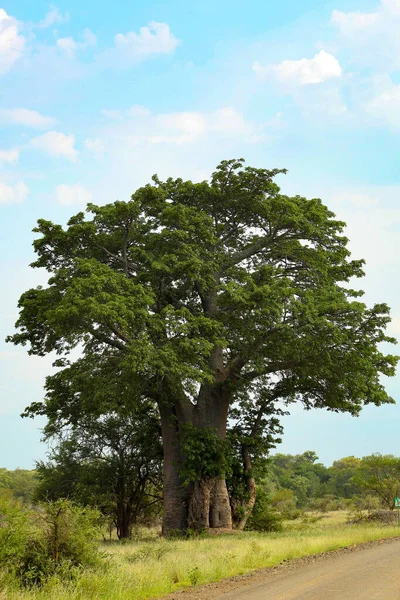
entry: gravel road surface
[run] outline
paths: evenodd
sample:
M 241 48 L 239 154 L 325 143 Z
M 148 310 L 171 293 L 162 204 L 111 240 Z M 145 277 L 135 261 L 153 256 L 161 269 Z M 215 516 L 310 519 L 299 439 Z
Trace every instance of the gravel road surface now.
M 244 588 L 215 596 L 223 600 L 400 600 L 400 541 L 389 544 L 383 544 L 343 555 L 339 555 L 328 560 L 312 563 L 288 573 L 281 573 L 272 579 L 250 585 Z

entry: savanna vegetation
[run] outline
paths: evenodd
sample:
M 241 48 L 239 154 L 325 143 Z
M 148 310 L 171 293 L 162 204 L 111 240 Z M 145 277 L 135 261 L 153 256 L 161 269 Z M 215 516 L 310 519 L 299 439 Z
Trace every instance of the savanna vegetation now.
M 399 358 L 382 350 L 396 341 L 385 332 L 391 317 L 386 303 L 367 307 L 355 282 L 363 276 L 363 260 L 352 260 L 343 231 L 345 226 L 320 200 L 282 194 L 274 179 L 286 171 L 245 167 L 243 160 L 222 161 L 209 180 L 199 183 L 154 177 L 152 183 L 137 190 L 128 201 L 99 206 L 89 204 L 86 211 L 72 216 L 65 227 L 40 218 L 34 248 L 38 257 L 31 267 L 48 270 L 48 286 L 29 289 L 20 297 L 17 330 L 7 341 L 27 347 L 30 355 L 56 354 L 56 372 L 46 378 L 43 402 L 30 403 L 23 417 L 46 416 L 44 437 L 53 447 L 47 461 L 38 464 L 35 474 L 28 474 L 36 488 L 19 500 L 7 496 L 13 510 L 21 513 L 34 548 L 41 547 L 47 568 L 37 580 L 43 588 L 24 593 L 39 596 L 54 587 L 53 598 L 74 592 L 75 597 L 104 597 L 117 568 L 134 575 L 136 598 L 146 598 L 184 585 L 213 579 L 279 561 L 288 538 L 295 545 L 294 556 L 304 553 L 307 544 L 299 543 L 296 522 L 308 531 L 310 523 L 304 511 L 329 511 L 369 499 L 367 509 L 390 508 L 398 491 L 398 458 L 375 455 L 361 459 L 347 457 L 326 468 L 312 451 L 297 456 L 271 455 L 283 435 L 280 418 L 297 401 L 307 409 L 324 409 L 358 415 L 364 405 L 394 403 L 382 384 L 382 375 L 393 376 Z M 105 537 L 133 540 L 140 525 L 159 526 L 166 541 L 130 542 L 131 552 L 108 542 L 113 575 L 95 574 L 96 565 L 84 562 L 86 555 L 98 556 L 82 548 L 82 560 L 71 558 L 72 535 L 66 534 L 64 552 L 54 552 L 58 509 L 65 518 L 64 532 L 77 530 L 73 523 L 86 518 L 90 532 L 99 527 Z M 310 532 L 309 548 L 326 549 L 368 536 L 393 535 L 394 529 L 362 525 L 341 525 L 331 538 L 317 527 Z M 26 581 L 10 560 L 4 576 L 9 586 Z M 261 532 L 204 541 L 200 536 L 214 532 L 240 532 L 244 530 Z M 158 588 L 149 582 L 160 564 Z M 2 528 L 5 536 L 14 529 L 7 520 Z M 17 552 L 16 564 L 32 564 Z M 207 548 L 213 563 L 200 559 Z M 178 541 L 178 536 L 195 537 L 196 541 Z M 184 547 L 189 563 L 178 558 Z M 120 599 L 133 587 L 121 587 Z M 324 542 L 311 543 L 320 533 Z M 250 556 L 253 543 L 261 547 Z

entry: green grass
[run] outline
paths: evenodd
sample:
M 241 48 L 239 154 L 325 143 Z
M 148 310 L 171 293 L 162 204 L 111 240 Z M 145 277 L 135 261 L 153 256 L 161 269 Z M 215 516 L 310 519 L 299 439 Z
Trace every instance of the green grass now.
M 1 598 L 13 600 L 43 599 L 62 600 L 82 599 L 87 600 L 137 600 L 160 597 L 183 587 L 216 581 L 234 575 L 243 574 L 254 569 L 276 565 L 286 559 L 292 559 L 369 541 L 397 536 L 400 532 L 400 527 L 367 525 L 347 525 L 345 513 L 332 513 L 319 520 L 296 521 L 286 525 L 284 532 L 273 534 L 246 533 L 185 540 L 162 540 L 147 533 L 145 541 L 141 538 L 125 544 L 117 543 L 101 544 L 108 557 L 108 568 L 98 571 L 86 571 L 66 585 L 54 580 L 40 590 L 22 591 L 10 587 Z

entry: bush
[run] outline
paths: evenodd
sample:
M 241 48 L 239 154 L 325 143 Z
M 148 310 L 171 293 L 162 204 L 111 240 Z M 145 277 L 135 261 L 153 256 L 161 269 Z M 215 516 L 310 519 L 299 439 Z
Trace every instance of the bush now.
M 356 511 L 365 511 L 369 512 L 380 509 L 382 506 L 381 501 L 375 496 L 369 495 L 364 496 L 356 497 L 352 500 L 353 509 Z
M 288 519 L 299 518 L 297 517 L 301 514 L 296 507 L 297 501 L 296 497 L 293 491 L 285 488 L 281 488 L 274 493 L 271 498 L 271 503 L 274 508 L 281 514 L 283 518 Z
M 383 509 L 376 509 L 368 512 L 364 512 L 360 511 L 351 514 L 350 518 L 350 522 L 354 524 L 375 523 L 382 525 L 393 525 L 397 524 L 398 520 L 398 516 L 397 512 L 392 511 Z
M 252 514 L 248 521 L 246 525 L 246 530 L 265 532 L 277 532 L 282 531 L 283 527 L 282 521 L 283 521 L 282 517 L 276 510 L 270 509 L 272 510 L 266 510 L 261 513 L 257 514 Z
M 29 538 L 30 532 L 29 511 L 22 506 L 20 502 L 14 499 L 11 491 L 2 490 L 0 494 L 0 565 L 17 564 L 22 558 Z
M 78 571 L 84 567 L 94 567 L 101 560 L 96 539 L 99 535 L 98 526 L 98 512 L 92 509 L 82 508 L 66 500 L 59 500 L 53 503 L 46 503 L 34 510 L 29 511 L 9 499 L 0 503 L 0 563 L 17 578 L 18 582 L 24 586 L 41 585 L 50 577 L 55 575 L 62 579 L 73 579 Z
M 368 521 L 380 523 L 390 525 L 396 524 L 398 521 L 398 516 L 397 511 L 395 512 L 390 510 L 378 509 L 371 512 L 368 516 Z
M 328 512 L 340 510 L 342 509 L 344 505 L 341 501 L 336 499 L 331 495 L 326 495 L 320 498 L 315 498 L 312 502 L 310 506 L 311 510 L 322 512 Z
M 267 493 L 261 488 L 258 492 L 256 502 L 252 512 L 247 522 L 245 529 L 247 530 L 265 532 L 277 532 L 283 530 L 283 516 L 273 507 L 272 507 Z

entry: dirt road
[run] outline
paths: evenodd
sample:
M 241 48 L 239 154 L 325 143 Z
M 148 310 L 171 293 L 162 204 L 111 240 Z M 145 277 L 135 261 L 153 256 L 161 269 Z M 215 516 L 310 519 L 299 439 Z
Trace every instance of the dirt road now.
M 279 573 L 275 576 L 234 591 L 215 596 L 219 600 L 400 600 L 400 541 L 396 541 L 333 557 L 324 561 L 308 564 L 292 571 Z
M 400 600 L 400 537 L 393 539 L 382 540 L 292 561 L 272 568 L 255 571 L 243 576 L 234 577 L 215 583 L 170 594 L 164 600 Z

